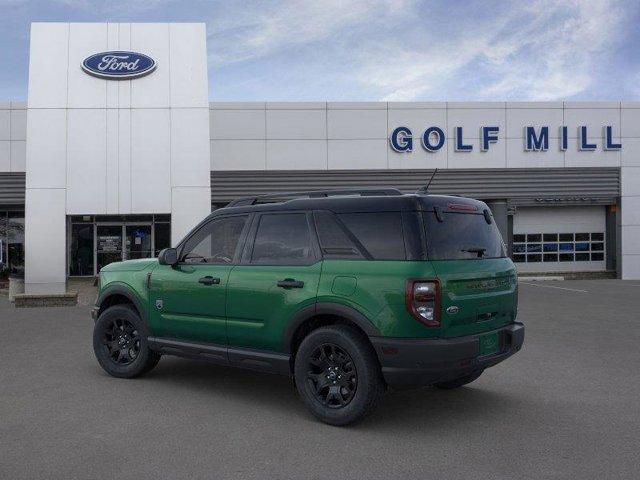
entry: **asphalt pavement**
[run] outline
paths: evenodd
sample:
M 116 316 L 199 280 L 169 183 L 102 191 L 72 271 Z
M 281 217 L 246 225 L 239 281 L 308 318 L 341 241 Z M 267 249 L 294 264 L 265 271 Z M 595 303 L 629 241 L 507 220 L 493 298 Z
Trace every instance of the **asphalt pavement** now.
M 355 427 L 339 428 L 318 423 L 307 412 L 287 378 L 167 357 L 145 378 L 130 380 L 112 379 L 99 368 L 91 348 L 92 323 L 88 306 L 42 309 L 13 309 L 5 297 L 0 297 L 0 478 L 7 479 L 206 479 L 413 479 L 638 479 L 640 475 L 640 281 L 594 280 L 520 283 L 520 319 L 528 328 L 523 351 L 487 372 L 475 383 L 452 392 L 426 388 L 387 394 L 374 415 Z

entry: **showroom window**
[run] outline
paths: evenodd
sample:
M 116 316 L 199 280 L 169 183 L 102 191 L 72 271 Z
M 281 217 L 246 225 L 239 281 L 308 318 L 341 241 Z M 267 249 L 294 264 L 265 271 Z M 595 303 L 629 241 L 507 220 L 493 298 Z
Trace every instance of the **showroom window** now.
M 513 261 L 520 263 L 561 262 L 572 262 L 605 261 L 605 232 L 581 233 L 537 233 L 513 234 Z
M 24 273 L 24 212 L 20 211 L 0 211 L 0 280 L 12 273 Z

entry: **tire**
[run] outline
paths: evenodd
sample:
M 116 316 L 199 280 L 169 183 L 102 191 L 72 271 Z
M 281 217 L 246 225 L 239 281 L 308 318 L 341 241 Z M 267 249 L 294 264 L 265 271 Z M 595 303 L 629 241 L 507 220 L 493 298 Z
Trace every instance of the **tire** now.
M 137 312 L 130 305 L 114 305 L 101 313 L 94 327 L 93 340 L 94 353 L 99 364 L 109 375 L 120 378 L 132 378 L 140 376 L 148 372 L 155 367 L 162 356 L 149 348 L 147 340 L 148 332 L 147 328 Z
M 453 381 L 435 383 L 434 386 L 437 388 L 447 390 L 455 389 L 470 383 L 474 381 L 480 377 L 484 370 L 480 370 L 471 374 L 452 380 Z
M 342 426 L 360 421 L 374 410 L 385 389 L 376 355 L 373 349 L 364 336 L 353 328 L 342 325 L 333 325 L 314 330 L 302 341 L 295 357 L 294 375 L 297 390 L 303 401 L 314 416 L 323 422 L 331 425 Z

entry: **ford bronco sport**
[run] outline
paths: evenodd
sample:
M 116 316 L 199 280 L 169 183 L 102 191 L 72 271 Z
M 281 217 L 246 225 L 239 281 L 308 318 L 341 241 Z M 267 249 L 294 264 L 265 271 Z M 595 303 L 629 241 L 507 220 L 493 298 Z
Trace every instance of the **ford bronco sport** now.
M 518 351 L 524 342 L 524 326 L 517 322 L 517 277 L 489 208 L 481 201 L 460 197 L 401 193 L 395 189 L 304 192 L 239 199 L 209 215 L 174 248 L 164 249 L 157 258 L 112 263 L 100 271 L 93 344 L 98 363 L 111 375 L 130 379 L 152 370 L 164 353 L 292 376 L 302 401 L 317 418 L 331 425 L 347 425 L 371 413 L 386 387 L 399 388 L 430 385 L 447 390 L 475 381 L 484 371 Z

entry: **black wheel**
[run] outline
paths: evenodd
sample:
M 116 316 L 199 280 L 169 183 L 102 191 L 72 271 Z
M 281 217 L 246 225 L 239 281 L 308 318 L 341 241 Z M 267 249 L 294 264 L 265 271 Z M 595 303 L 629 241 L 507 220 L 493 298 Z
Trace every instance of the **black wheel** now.
M 297 389 L 304 402 L 313 414 L 325 423 L 338 426 L 350 424 L 360 420 L 373 411 L 384 390 L 384 385 L 375 353 L 365 338 L 357 331 L 347 326 L 335 325 L 320 328 L 312 332 L 302 341 L 295 358 L 295 380 Z
M 112 376 L 122 378 L 131 378 L 139 376 L 151 370 L 158 362 L 161 355 L 149 349 L 147 342 L 147 333 L 146 326 L 135 310 L 127 305 L 116 305 L 106 309 L 99 317 L 94 327 L 93 342 L 95 356 L 103 369 Z
M 435 383 L 434 386 L 440 389 L 446 389 L 446 390 L 458 388 L 474 381 L 481 376 L 484 370 L 480 370 L 471 374 L 452 380 L 453 381 Z

